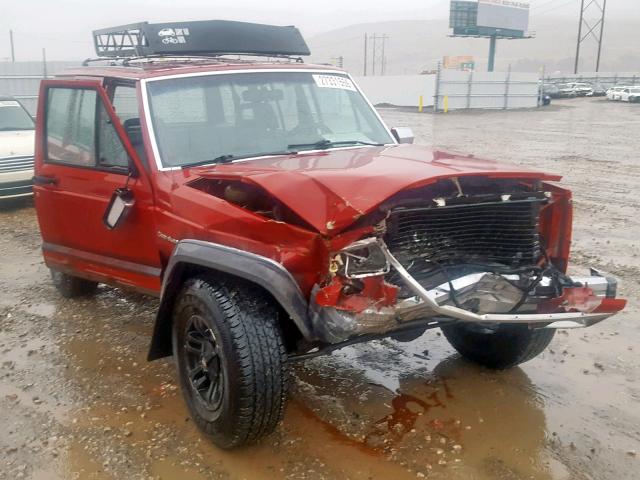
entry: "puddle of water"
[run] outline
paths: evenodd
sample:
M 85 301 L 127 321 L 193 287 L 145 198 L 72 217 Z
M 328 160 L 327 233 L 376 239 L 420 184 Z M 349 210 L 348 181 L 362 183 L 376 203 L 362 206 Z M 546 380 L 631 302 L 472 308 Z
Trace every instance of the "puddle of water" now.
M 303 474 L 313 478 L 408 479 L 422 473 L 433 479 L 507 480 L 525 478 L 564 480 L 571 477 L 563 463 L 554 458 L 549 442 L 546 414 L 548 399 L 540 394 L 539 388 L 521 368 L 499 373 L 480 369 L 451 356 L 443 342 L 416 341 L 406 345 L 387 342 L 349 348 L 330 357 L 320 358 L 295 368 L 296 385 L 283 423 L 278 430 L 255 446 L 232 452 L 219 450 L 200 435 L 190 419 L 176 385 L 175 374 L 171 361 L 147 363 L 145 357 L 152 323 L 148 305 L 134 298 L 109 307 L 110 291 L 100 293 L 98 299 L 59 304 L 54 308 L 37 306 L 35 310 L 50 308 L 54 322 L 65 326 L 68 335 L 57 342 L 70 367 L 63 372 L 67 380 L 88 396 L 72 417 L 76 420 L 71 426 L 75 438 L 88 438 L 94 445 L 85 451 L 86 444 L 71 442 L 66 473 L 69 477 L 107 479 L 117 475 L 103 465 L 105 449 L 119 448 L 136 470 L 166 479 L 223 477 L 256 479 L 297 478 Z M 12 354 L 15 362 L 33 362 L 24 352 L 41 349 L 43 340 L 36 340 L 27 350 Z
M 106 472 L 103 465 L 89 455 L 84 449 L 82 444 L 78 442 L 71 442 L 68 447 L 68 452 L 65 464 L 62 469 L 66 478 L 69 479 L 75 478 L 79 480 L 117 480 L 114 476 Z

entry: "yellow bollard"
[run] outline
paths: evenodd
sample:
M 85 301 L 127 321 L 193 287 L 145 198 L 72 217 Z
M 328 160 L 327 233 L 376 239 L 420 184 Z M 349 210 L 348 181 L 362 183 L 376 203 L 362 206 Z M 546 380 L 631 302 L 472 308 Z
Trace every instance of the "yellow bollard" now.
M 423 112 L 423 97 L 421 94 L 419 97 L 419 101 L 418 112 L 421 113 Z
M 449 104 L 448 96 L 444 96 L 444 113 L 447 113 L 448 111 L 448 102 Z

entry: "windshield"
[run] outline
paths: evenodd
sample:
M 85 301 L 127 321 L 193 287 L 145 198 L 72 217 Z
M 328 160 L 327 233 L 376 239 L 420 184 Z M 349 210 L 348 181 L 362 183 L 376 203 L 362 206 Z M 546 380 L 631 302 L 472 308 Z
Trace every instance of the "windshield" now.
M 27 130 L 34 130 L 34 124 L 33 120 L 23 107 L 16 100 L 0 100 L 0 131 Z
M 353 145 L 395 143 L 373 110 L 346 75 L 331 73 L 283 72 L 258 72 L 235 74 L 221 74 L 150 81 L 147 86 L 153 127 L 160 156 L 165 167 L 171 167 L 231 160 L 238 158 Z

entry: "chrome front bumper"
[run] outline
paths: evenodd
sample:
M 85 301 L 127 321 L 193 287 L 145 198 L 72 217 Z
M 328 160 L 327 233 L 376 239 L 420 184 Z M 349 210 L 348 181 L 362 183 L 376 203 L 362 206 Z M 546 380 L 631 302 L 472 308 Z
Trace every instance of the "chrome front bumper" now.
M 578 328 L 591 326 L 615 314 L 616 312 L 604 312 L 576 311 L 553 313 L 518 313 L 535 311 L 536 305 L 528 304 L 522 305 L 515 313 L 476 313 L 451 304 L 451 292 L 449 282 L 428 290 L 416 281 L 391 253 L 383 242 L 379 242 L 389 262 L 415 296 L 400 300 L 395 306 L 378 308 L 372 307 L 357 313 L 349 312 L 330 307 L 322 307 L 312 302 L 309 307 L 311 320 L 317 337 L 326 342 L 335 343 L 363 334 L 390 332 L 400 328 L 408 322 L 424 320 L 425 324 L 435 321 L 453 321 L 479 323 L 487 325 L 507 324 L 525 324 L 535 328 Z M 589 287 L 592 291 L 594 296 L 602 299 L 615 297 L 617 283 L 614 279 L 605 277 L 592 270 L 593 276 L 585 277 L 572 277 L 573 281 Z M 487 272 L 481 272 L 466 275 L 450 281 L 457 295 L 478 286 L 484 277 L 491 274 Z M 540 286 L 546 286 L 552 281 L 548 278 L 543 278 Z M 514 280 L 513 276 L 505 275 L 505 279 Z

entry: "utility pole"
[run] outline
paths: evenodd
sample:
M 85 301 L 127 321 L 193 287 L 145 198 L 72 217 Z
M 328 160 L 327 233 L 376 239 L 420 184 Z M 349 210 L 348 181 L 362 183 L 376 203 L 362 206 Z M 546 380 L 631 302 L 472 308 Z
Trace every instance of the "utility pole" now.
M 368 47 L 371 46 L 371 73 L 374 77 L 377 74 L 384 75 L 386 71 L 386 55 L 385 51 L 386 47 L 386 40 L 390 38 L 387 34 L 378 35 L 374 33 L 373 35 L 365 34 L 364 41 L 364 76 L 368 75 L 368 64 L 369 52 Z M 376 70 L 376 65 L 378 65 L 378 70 Z
M 364 33 L 364 63 L 363 76 L 367 76 L 367 58 L 368 46 L 367 48 L 368 33 Z
M 578 74 L 581 45 L 590 35 L 598 44 L 598 50 L 596 64 L 596 72 L 599 72 L 602 47 L 605 18 L 606 6 L 607 0 L 590 0 L 585 6 L 585 0 L 581 0 L 578 33 L 576 49 L 576 54 L 574 66 L 574 74 Z M 591 10 L 597 9 L 598 18 L 593 25 L 589 23 L 594 20 L 587 20 L 586 15 Z M 583 35 L 583 28 L 587 31 Z
M 15 53 L 14 48 L 13 31 L 9 29 L 10 45 L 11 55 L 12 63 L 15 63 Z
M 580 52 L 580 48 L 582 40 L 582 28 L 584 17 L 584 0 L 581 0 L 581 4 L 579 22 L 578 35 L 576 48 L 576 52 L 574 68 L 574 74 L 578 74 L 578 68 Z
M 46 81 L 47 77 L 47 68 L 46 49 L 44 48 L 42 48 L 42 52 L 43 72 L 43 77 Z
M 599 72 L 601 55 L 603 36 L 605 17 L 606 4 L 607 0 L 603 0 L 602 10 L 602 14 L 600 26 L 600 33 L 598 43 L 598 49 L 596 67 L 596 72 Z
M 384 34 L 380 37 L 382 41 L 381 63 L 381 75 L 385 75 L 386 71 L 386 62 L 385 47 L 386 41 L 389 37 L 388 35 Z
M 372 73 L 374 77 L 376 74 L 376 56 L 377 38 L 378 38 L 375 33 L 374 33 L 372 37 L 373 42 L 372 45 L 373 52 L 372 57 Z

